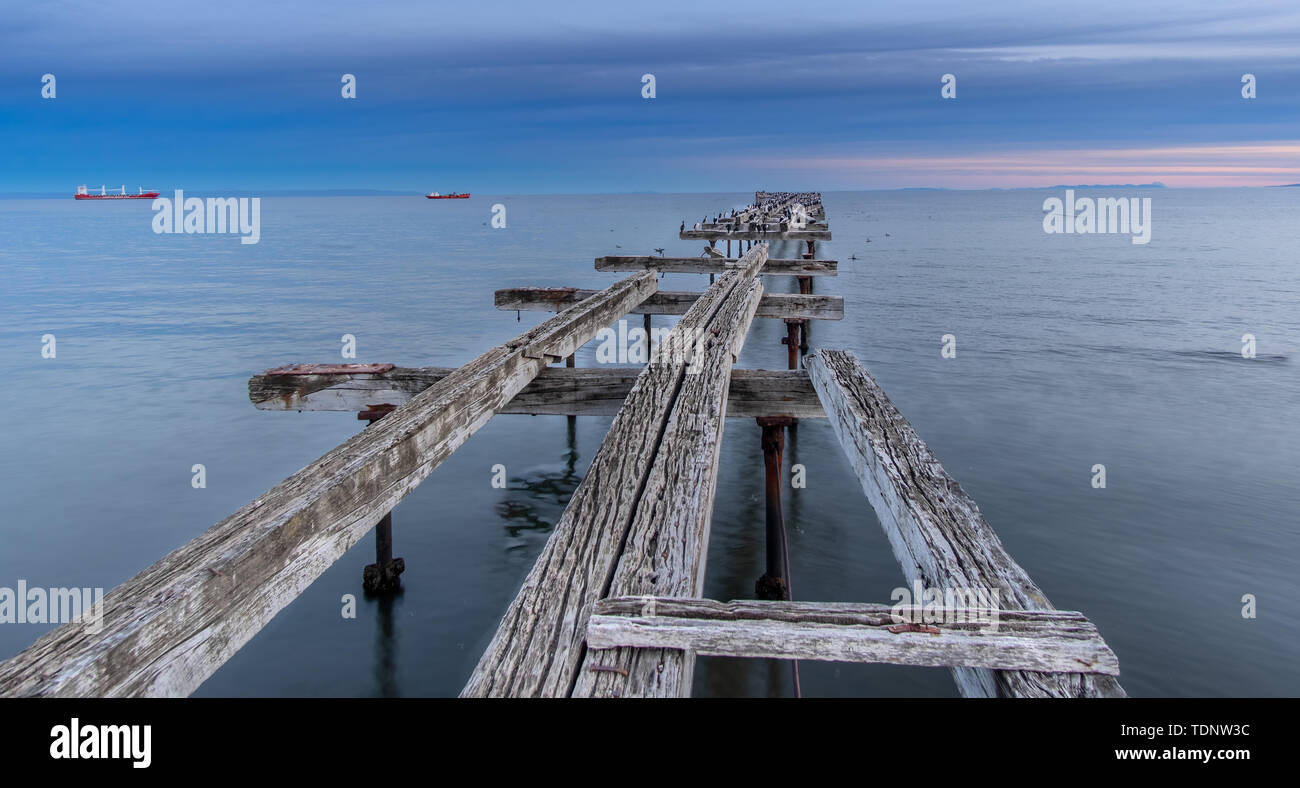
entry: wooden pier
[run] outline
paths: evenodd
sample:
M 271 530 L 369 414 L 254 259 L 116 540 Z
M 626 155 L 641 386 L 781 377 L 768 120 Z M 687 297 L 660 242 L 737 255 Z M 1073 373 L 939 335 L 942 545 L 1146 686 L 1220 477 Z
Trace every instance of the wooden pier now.
M 696 655 L 849 661 L 951 667 L 960 693 L 969 696 L 1121 696 L 1118 661 L 1090 622 L 1078 612 L 1058 611 L 1004 548 L 977 508 L 853 355 L 838 349 L 799 354 L 804 320 L 843 318 L 842 298 L 812 295 L 812 277 L 836 277 L 836 262 L 815 260 L 815 241 L 831 237 L 819 194 L 759 192 L 748 210 L 680 237 L 745 243 L 743 254 L 695 258 L 601 257 L 596 270 L 632 273 L 603 290 L 515 288 L 496 293 L 497 308 L 550 310 L 559 314 L 460 368 L 402 368 L 387 364 L 299 364 L 267 371 L 249 381 L 249 398 L 259 410 L 355 410 L 370 426 L 105 596 L 101 629 L 66 623 L 0 666 L 0 696 L 184 696 L 194 690 L 372 527 L 382 529 L 376 563 L 366 567 L 365 581 L 380 593 L 400 582 L 401 560 L 392 558 L 391 509 L 489 420 L 498 414 L 613 415 L 613 421 L 592 463 L 462 691 L 463 696 L 689 696 Z M 880 604 L 791 600 L 786 579 L 780 455 L 784 431 L 794 419 L 827 419 L 886 534 L 907 582 L 942 591 L 994 590 L 997 606 L 949 605 L 953 619 L 935 622 Z M 722 437 L 727 417 L 759 420 L 767 489 L 767 569 L 752 600 L 701 600 Z M 574 352 L 627 314 L 682 315 L 638 368 L 573 368 Z M 755 317 L 786 319 L 787 370 L 774 371 L 733 368 Z M 700 292 L 659 292 L 659 272 L 710 274 L 712 284 Z M 806 240 L 809 252 L 800 260 L 769 260 L 766 240 Z M 764 294 L 762 275 L 798 276 L 800 294 Z
M 682 227 L 678 236 L 683 240 L 701 239 L 710 241 L 711 248 L 719 240 L 757 241 L 798 240 L 809 242 L 831 240 L 831 233 L 824 219 L 824 211 L 819 193 L 784 193 L 779 196 L 757 191 L 755 202 L 745 209 L 730 215 L 716 217 L 714 221 L 704 221 L 691 228 Z

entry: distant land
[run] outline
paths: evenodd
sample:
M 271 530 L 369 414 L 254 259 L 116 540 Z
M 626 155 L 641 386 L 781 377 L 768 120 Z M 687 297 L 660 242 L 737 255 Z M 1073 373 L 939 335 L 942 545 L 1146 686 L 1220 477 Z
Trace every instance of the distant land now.
M 1007 191 L 1033 191 L 1071 189 L 1115 189 L 1119 188 L 1140 189 L 1160 189 L 1167 188 L 1162 181 L 1142 184 L 1087 184 L 1059 185 L 1036 187 L 992 187 L 981 189 L 955 189 L 947 187 L 905 187 L 894 189 L 886 189 L 885 191 Z
M 278 197 L 323 197 L 346 196 L 424 196 L 425 192 L 408 190 L 360 189 L 339 188 L 337 189 L 202 189 L 193 191 L 195 195 L 206 194 L 265 196 Z
M 426 192 L 411 190 L 351 188 L 324 189 L 199 188 L 184 190 L 187 196 L 326 197 L 359 197 L 382 196 L 422 197 Z M 847 192 L 1002 192 L 1107 189 L 1218 188 L 1214 187 L 1169 187 L 1161 181 L 1151 183 L 1099 184 L 1064 184 L 1040 187 L 995 187 L 987 188 L 907 187 L 822 190 L 826 193 Z M 71 199 L 74 189 L 56 192 L 0 192 L 0 199 Z M 547 193 L 520 192 L 516 195 L 506 192 L 493 191 L 496 196 L 562 196 L 572 194 L 612 194 L 603 192 Z M 611 193 L 629 195 L 657 195 L 678 193 L 643 190 Z M 1267 185 L 1263 188 L 1300 188 L 1300 183 Z M 175 188 L 158 189 L 163 196 L 170 197 Z M 715 194 L 719 192 L 679 192 L 683 194 Z M 1238 188 L 1261 188 L 1257 185 Z
M 250 194 L 274 196 L 423 196 L 424 192 L 405 190 L 357 189 L 308 189 L 264 190 L 244 190 Z M 230 193 L 236 193 L 237 190 L 226 190 Z
M 426 193 L 410 190 L 349 189 L 299 189 L 295 190 L 255 189 L 204 188 L 200 189 L 183 189 L 187 196 L 201 197 L 206 196 L 305 197 L 363 196 L 422 196 Z M 0 199 L 70 199 L 75 190 L 70 189 L 63 192 L 0 192 Z M 171 198 L 175 187 L 166 189 L 156 189 L 162 196 Z
M 1076 189 L 1095 189 L 1136 188 L 1157 189 L 1167 188 L 1165 184 L 1159 181 L 1142 184 L 1087 184 L 1059 185 L 1044 187 L 1029 187 L 995 188 L 989 191 L 1022 191 L 1045 190 Z

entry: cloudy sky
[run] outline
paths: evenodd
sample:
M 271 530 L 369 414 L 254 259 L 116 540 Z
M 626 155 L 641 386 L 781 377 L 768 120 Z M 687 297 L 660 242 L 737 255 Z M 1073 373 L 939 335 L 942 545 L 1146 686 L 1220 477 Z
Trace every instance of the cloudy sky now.
M 236 0 L 202 6 L 177 0 L 6 3 L 0 13 L 0 192 L 64 192 L 81 183 L 192 189 L 392 189 L 528 193 L 751 190 L 755 188 L 865 189 L 907 187 L 977 188 L 1161 181 L 1174 187 L 1300 183 L 1300 3 L 1290 0 L 1233 4 L 1214 2 L 863 2 L 587 2 L 273 2 Z M 940 98 L 940 77 L 949 72 L 957 77 L 957 98 Z M 357 100 L 340 96 L 343 73 L 357 75 Z M 56 75 L 56 99 L 41 98 L 42 74 Z M 1240 97 L 1245 73 L 1257 76 L 1257 99 Z M 657 98 L 643 100 L 641 76 L 655 74 Z

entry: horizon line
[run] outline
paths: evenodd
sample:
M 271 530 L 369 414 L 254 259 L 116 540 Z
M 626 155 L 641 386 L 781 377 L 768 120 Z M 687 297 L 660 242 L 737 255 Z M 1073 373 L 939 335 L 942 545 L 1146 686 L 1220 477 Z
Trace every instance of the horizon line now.
M 1300 183 L 1259 184 L 1226 186 L 1170 186 L 1157 181 L 1148 183 L 1080 184 L 1058 184 L 1049 186 L 997 187 L 949 187 L 917 186 L 853 189 L 812 189 L 823 194 L 875 192 L 929 191 L 942 192 L 983 192 L 1046 191 L 1058 189 L 1117 189 L 1121 188 L 1175 190 L 1248 189 L 1300 187 Z M 412 190 L 347 188 L 317 189 L 250 189 L 218 187 L 214 188 L 195 188 L 192 193 L 243 193 L 249 196 L 358 197 L 388 197 L 425 196 L 425 192 Z M 482 192 L 484 196 L 502 197 L 521 196 L 572 196 L 685 195 L 734 194 L 737 190 L 678 191 L 628 190 L 627 191 L 517 192 Z M 0 191 L 0 199 L 62 199 L 71 196 L 71 192 L 35 191 Z M 171 192 L 187 190 L 172 188 Z

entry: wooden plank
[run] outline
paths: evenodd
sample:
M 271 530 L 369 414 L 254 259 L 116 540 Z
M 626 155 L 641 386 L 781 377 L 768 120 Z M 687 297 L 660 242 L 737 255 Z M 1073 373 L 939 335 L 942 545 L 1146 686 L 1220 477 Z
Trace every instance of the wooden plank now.
M 731 258 L 630 256 L 606 256 L 595 259 L 595 270 L 607 272 L 624 272 L 651 269 L 666 273 L 722 273 L 728 264 L 734 264 L 735 259 Z M 837 276 L 838 260 L 769 259 L 763 268 L 763 275 L 822 276 Z
M 731 367 L 740 353 L 763 288 L 758 281 L 739 281 L 734 295 L 723 308 L 711 329 L 716 339 L 705 356 L 702 370 L 685 378 L 640 500 L 607 594 L 611 596 L 652 595 L 697 597 L 702 594 L 710 529 Z M 688 697 L 692 691 L 695 654 L 669 649 L 617 649 L 598 651 L 588 649 L 572 694 L 583 697 Z
M 682 529 L 678 543 L 661 542 L 674 566 L 663 568 L 662 581 L 668 587 L 679 587 L 686 576 L 700 574 L 715 479 L 716 446 L 721 434 L 729 372 L 762 293 L 756 274 L 768 256 L 766 245 L 756 246 L 738 264 L 716 280 L 674 328 L 667 341 L 674 347 L 696 346 L 698 352 L 687 361 L 671 356 L 646 366 L 620 409 L 588 470 L 462 692 L 463 696 L 567 696 L 580 679 L 587 620 L 594 601 L 608 595 L 624 556 L 643 548 L 646 529 L 663 523 L 655 514 L 677 513 Z M 672 693 L 689 686 L 689 664 L 680 660 L 670 675 Z
M 843 297 L 837 296 L 798 294 L 771 293 L 763 295 L 756 317 L 767 318 L 792 318 L 831 320 L 842 320 L 844 315 Z M 577 303 L 599 291 L 574 288 L 538 288 L 525 287 L 496 290 L 494 303 L 498 309 L 505 311 L 556 311 Z M 633 310 L 634 314 L 680 315 L 685 313 L 701 294 L 696 292 L 680 291 L 659 291 Z
M 740 234 L 750 233 L 764 236 L 763 226 L 767 227 L 766 235 L 769 239 L 773 236 L 791 232 L 829 231 L 828 223 L 809 219 L 802 227 L 788 227 L 784 230 L 780 229 L 787 221 L 775 215 L 766 216 L 756 216 L 748 220 L 711 222 L 698 225 L 687 232 L 721 233 L 731 237 Z
M 946 472 L 925 443 L 849 351 L 819 350 L 805 358 L 805 365 L 832 427 L 885 531 L 906 579 L 929 588 L 998 589 L 1002 607 L 1008 610 L 1053 609 L 1047 597 L 1008 553 L 973 501 Z M 958 668 L 953 670 L 959 689 L 965 696 L 1124 696 L 1116 679 L 1098 676 Z
M 763 241 L 792 240 L 832 240 L 832 234 L 828 229 L 816 230 L 815 229 L 776 231 L 765 233 L 753 231 L 734 231 L 702 229 L 700 230 L 688 229 L 679 232 L 679 240 L 716 240 L 731 239 Z
M 598 601 L 588 624 L 588 647 L 595 650 L 619 647 L 684 650 L 703 656 L 879 663 L 933 667 L 960 666 L 989 669 L 1118 675 L 1119 667 L 1116 657 L 1084 615 L 1063 611 L 1011 611 L 950 609 L 942 620 L 910 627 L 903 622 L 920 622 L 924 608 L 893 608 L 887 605 L 804 602 L 717 601 L 700 599 L 624 597 Z
M 249 396 L 254 406 L 261 410 L 338 411 L 359 412 L 376 405 L 401 405 L 453 372 L 454 368 L 431 367 L 411 368 L 394 367 L 388 372 L 376 374 L 300 376 L 265 374 L 253 376 L 249 382 Z M 503 408 L 498 414 L 612 416 L 618 412 L 640 373 L 641 368 L 581 368 L 547 367 Z M 826 416 L 805 371 L 732 369 L 727 417 L 736 418 L 785 415 L 806 419 Z
M 191 693 L 541 371 L 548 359 L 565 357 L 657 289 L 655 274 L 647 272 L 629 278 L 458 369 L 375 424 L 333 450 L 111 592 L 104 599 L 103 627 L 96 634 L 79 625 L 65 625 L 47 634 L 22 653 L 0 665 L 0 695 L 181 696 Z

